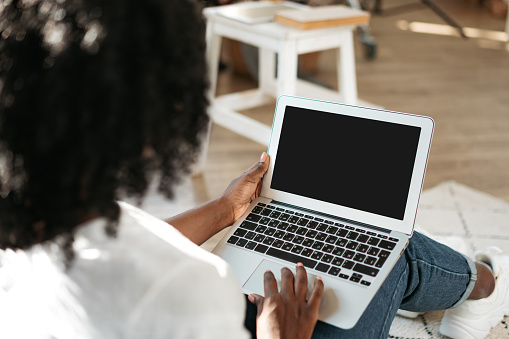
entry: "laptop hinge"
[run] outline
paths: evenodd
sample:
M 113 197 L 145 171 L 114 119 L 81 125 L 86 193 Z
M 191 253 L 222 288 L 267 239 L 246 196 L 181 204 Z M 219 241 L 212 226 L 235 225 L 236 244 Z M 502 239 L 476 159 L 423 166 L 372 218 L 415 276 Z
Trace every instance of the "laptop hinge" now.
M 390 234 L 392 231 L 381 227 L 371 225 L 360 222 L 347 219 L 321 212 L 310 209 L 305 208 L 282 202 L 274 200 L 271 200 L 271 203 L 275 205 L 283 206 L 302 211 L 311 213 L 342 222 L 346 222 L 374 230 L 380 232 L 382 232 Z

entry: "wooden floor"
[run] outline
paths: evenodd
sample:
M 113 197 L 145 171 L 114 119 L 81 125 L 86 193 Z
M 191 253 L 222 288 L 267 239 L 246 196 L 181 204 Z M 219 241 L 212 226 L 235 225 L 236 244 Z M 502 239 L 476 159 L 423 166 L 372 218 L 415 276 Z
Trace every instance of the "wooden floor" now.
M 464 39 L 453 36 L 414 32 L 408 29 L 420 26 L 411 23 L 430 23 L 444 25 L 443 21 L 426 7 L 414 7 L 412 11 L 392 13 L 390 8 L 398 4 L 418 3 L 418 0 L 384 1 L 385 14 L 373 16 L 371 20 L 372 33 L 377 40 L 377 57 L 373 60 L 365 60 L 363 45 L 356 40 L 357 85 L 360 98 L 388 109 L 431 116 L 435 121 L 436 127 L 424 187 L 428 188 L 447 180 L 453 180 L 509 201 L 509 44 L 493 40 L 476 38 Z M 265 147 L 215 125 L 212 129 L 207 161 L 204 174 L 194 180 L 195 189 L 202 199 L 213 197 L 221 193 L 232 179 L 257 160 Z M 486 8 L 479 7 L 476 3 L 463 0 L 444 0 L 436 2 L 463 26 L 484 30 L 504 31 L 505 20 L 493 18 Z M 229 68 L 221 73 L 217 92 L 224 93 L 255 87 L 256 83 L 247 78 L 236 76 Z M 332 52 L 325 52 L 320 55 L 318 71 L 313 76 L 317 82 L 334 88 L 336 79 Z M 274 105 L 247 112 L 251 116 L 269 125 L 272 120 Z M 440 26 L 419 25 L 426 31 Z M 312 154 L 302 154 L 303 158 L 312 159 Z

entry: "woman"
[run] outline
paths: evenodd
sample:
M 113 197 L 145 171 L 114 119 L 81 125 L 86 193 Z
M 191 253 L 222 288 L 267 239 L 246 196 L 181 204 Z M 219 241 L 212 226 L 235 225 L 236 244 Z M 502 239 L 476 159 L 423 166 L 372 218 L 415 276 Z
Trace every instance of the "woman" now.
M 259 192 L 260 180 L 269 165 L 266 154 L 232 183 L 220 197 L 164 222 L 117 200 L 126 195 L 142 198 L 152 178 L 157 177 L 161 191 L 171 198 L 172 188 L 194 160 L 204 131 L 207 125 L 204 26 L 199 9 L 192 0 L 101 1 L 97 0 L 15 0 L 1 3 L 0 28 L 2 38 L 0 48 L 1 83 L 0 104 L 0 244 L 2 249 L 0 279 L 0 328 L 3 337 L 16 338 L 246 338 L 250 335 L 243 325 L 245 301 L 226 263 L 196 246 L 236 220 Z M 404 254 L 356 327 L 348 332 L 319 322 L 315 328 L 323 284 L 318 278 L 309 300 L 305 299 L 307 288 L 305 269 L 297 264 L 295 278 L 287 268 L 282 271 L 284 288 L 279 292 L 272 273 L 265 273 L 265 297 L 250 295 L 246 326 L 260 338 L 359 337 L 386 337 L 397 307 L 420 311 L 461 305 L 465 300 L 497 295 L 506 279 L 505 258 L 492 252 L 483 259 L 494 267 L 498 278 L 496 284 L 490 269 L 416 233 Z M 496 299 L 505 306 L 509 297 Z M 449 288 L 436 290 L 447 281 Z

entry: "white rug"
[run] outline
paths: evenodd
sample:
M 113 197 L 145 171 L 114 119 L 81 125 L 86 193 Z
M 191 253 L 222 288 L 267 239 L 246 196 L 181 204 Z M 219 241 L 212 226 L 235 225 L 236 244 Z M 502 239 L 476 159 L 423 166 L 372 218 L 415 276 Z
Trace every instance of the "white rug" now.
M 491 245 L 499 246 L 504 252 L 509 253 L 509 203 L 450 180 L 422 193 L 417 219 L 417 227 L 426 230 L 433 235 L 440 236 L 459 236 L 467 243 L 467 254 L 471 256 L 476 251 Z M 392 326 L 389 338 L 400 339 L 422 339 L 443 338 L 438 331 L 444 311 L 438 311 L 425 314 L 415 319 L 408 319 L 397 316 Z M 177 199 L 173 202 L 169 202 L 153 192 L 146 198 L 142 208 L 156 216 L 164 218 L 177 214 L 196 205 L 191 180 L 186 180 L 176 191 Z M 508 319 L 507 318 L 490 332 L 489 339 L 509 338 Z M 210 251 L 222 235 L 217 235 L 202 246 Z

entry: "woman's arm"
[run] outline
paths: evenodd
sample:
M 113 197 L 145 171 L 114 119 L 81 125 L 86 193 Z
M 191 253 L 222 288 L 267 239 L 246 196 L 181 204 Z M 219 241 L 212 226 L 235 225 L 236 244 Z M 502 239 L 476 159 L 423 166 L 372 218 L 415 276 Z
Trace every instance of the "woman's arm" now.
M 168 219 L 166 221 L 199 246 L 215 234 L 226 227 L 233 224 L 239 217 L 243 215 L 252 201 L 259 196 L 261 185 L 261 179 L 266 172 L 269 164 L 268 155 L 264 152 L 258 162 L 254 164 L 240 176 L 233 180 L 223 194 L 217 198 L 203 204 L 190 210 Z

